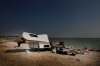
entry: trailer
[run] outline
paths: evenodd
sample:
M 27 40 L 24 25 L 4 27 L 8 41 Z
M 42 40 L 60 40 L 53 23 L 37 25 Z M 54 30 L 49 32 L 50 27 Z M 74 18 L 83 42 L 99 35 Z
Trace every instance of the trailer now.
M 33 33 L 23 32 L 21 36 L 20 35 L 20 39 L 19 37 L 17 41 L 18 47 L 16 48 L 27 49 L 33 49 L 46 50 L 50 50 L 51 48 L 50 41 L 49 43 L 48 35 L 46 34 L 38 34 L 38 35 Z

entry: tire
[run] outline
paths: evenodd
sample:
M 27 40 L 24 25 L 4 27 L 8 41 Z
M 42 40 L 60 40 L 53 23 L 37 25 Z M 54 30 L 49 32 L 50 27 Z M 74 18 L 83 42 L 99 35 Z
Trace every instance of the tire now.
M 74 56 L 77 54 L 73 53 L 69 55 Z
M 64 52 L 65 55 L 68 55 L 68 52 Z

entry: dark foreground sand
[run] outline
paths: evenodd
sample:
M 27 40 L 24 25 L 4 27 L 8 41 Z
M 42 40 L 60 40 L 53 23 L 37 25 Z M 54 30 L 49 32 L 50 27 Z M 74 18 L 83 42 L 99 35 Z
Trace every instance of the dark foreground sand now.
M 16 46 L 16 43 L 14 42 L 3 42 L 5 43 L 1 43 L 0 46 L 0 66 L 100 66 L 100 53 L 98 52 L 89 52 L 88 54 L 82 55 L 79 54 L 75 56 L 64 55 L 56 54 L 49 52 L 44 51 L 46 52 L 29 52 L 31 53 L 23 52 L 5 52 L 8 50 Z

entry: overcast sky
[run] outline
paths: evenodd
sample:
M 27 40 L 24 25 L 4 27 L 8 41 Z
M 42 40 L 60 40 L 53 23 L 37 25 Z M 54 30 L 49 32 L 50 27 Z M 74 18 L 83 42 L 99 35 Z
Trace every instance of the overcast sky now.
M 48 36 L 63 37 L 100 37 L 100 0 L 0 0 L 0 33 L 3 34 L 13 35 L 17 33 L 20 33 L 26 31 L 26 32 L 41 33 L 46 33 L 50 35 Z

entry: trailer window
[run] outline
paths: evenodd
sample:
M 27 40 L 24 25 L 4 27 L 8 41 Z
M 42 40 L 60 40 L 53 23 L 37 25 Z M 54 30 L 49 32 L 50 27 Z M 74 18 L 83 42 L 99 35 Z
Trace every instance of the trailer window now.
M 44 47 L 49 47 L 49 45 L 44 45 Z
M 35 34 L 28 34 L 32 37 L 39 37 Z

